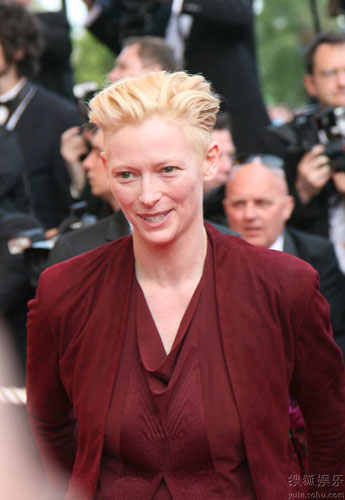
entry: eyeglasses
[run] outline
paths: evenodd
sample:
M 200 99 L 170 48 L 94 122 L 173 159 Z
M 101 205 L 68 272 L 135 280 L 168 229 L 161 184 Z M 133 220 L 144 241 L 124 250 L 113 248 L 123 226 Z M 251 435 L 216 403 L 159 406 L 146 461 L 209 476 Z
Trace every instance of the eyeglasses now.
M 332 79 L 338 77 L 340 74 L 341 73 L 345 74 L 345 68 L 331 68 L 327 70 L 321 70 L 319 73 L 321 77 L 328 79 Z
M 247 154 L 240 153 L 235 156 L 233 163 L 234 166 L 239 166 L 250 163 L 257 162 L 264 164 L 266 167 L 270 168 L 283 169 L 284 165 L 284 162 L 282 158 L 275 155 L 265 154 L 251 154 L 249 155 Z

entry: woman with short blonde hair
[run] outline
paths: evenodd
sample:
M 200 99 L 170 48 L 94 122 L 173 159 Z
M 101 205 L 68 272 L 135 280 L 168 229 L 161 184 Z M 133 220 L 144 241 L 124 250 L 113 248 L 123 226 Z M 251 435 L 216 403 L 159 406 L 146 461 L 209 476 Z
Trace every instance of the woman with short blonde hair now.
M 333 477 L 344 474 L 345 424 L 344 363 L 330 332 L 327 301 L 319 294 L 317 273 L 304 262 L 283 253 L 255 247 L 234 236 L 224 236 L 203 221 L 202 184 L 216 174 L 219 148 L 210 136 L 220 101 L 202 76 L 162 72 L 116 82 L 91 100 L 91 119 L 103 130 L 105 141 L 103 160 L 112 190 L 132 228 L 132 234 L 50 268 L 42 274 L 36 297 L 30 304 L 28 324 L 28 408 L 34 434 L 52 480 L 57 462 L 66 470 L 69 481 L 65 499 L 177 500 L 186 499 L 211 500 L 285 500 L 292 494 L 304 492 L 305 481 L 290 442 L 288 405 L 290 392 L 302 409 L 308 432 L 308 475 L 326 474 Z M 340 481 L 337 486 L 322 487 L 316 483 L 309 483 L 309 492 L 341 492 Z

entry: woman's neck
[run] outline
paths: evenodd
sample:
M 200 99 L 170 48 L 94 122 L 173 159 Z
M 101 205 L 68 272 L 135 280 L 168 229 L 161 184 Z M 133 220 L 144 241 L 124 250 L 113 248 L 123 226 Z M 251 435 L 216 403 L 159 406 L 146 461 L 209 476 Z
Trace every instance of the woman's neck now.
M 207 235 L 204 226 L 200 225 L 201 226 L 189 234 L 183 234 L 175 241 L 166 245 L 151 245 L 141 240 L 136 239 L 134 234 L 134 251 L 136 266 L 136 275 L 140 284 L 153 282 L 162 287 L 174 286 L 191 281 L 199 281 L 201 277 L 207 250 Z

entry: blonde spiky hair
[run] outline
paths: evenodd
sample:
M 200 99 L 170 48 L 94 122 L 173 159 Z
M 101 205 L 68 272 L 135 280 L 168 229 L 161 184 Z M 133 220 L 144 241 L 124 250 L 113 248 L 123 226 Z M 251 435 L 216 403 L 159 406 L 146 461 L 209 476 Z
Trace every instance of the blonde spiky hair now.
M 115 132 L 125 125 L 136 125 L 156 115 L 176 121 L 186 128 L 194 140 L 198 140 L 204 148 L 209 142 L 219 108 L 220 101 L 217 95 L 212 92 L 210 84 L 200 75 L 189 75 L 183 71 L 172 73 L 160 71 L 133 78 L 124 79 L 114 83 L 97 94 L 90 102 L 90 121 L 94 123 L 103 131 L 105 138 L 111 133 Z

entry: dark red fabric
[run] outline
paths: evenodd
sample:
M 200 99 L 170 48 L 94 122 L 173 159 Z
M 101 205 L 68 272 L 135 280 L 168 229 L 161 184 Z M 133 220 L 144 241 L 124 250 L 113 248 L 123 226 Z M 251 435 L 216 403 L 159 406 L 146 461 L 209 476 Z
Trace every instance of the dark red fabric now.
M 342 353 L 333 341 L 329 318 L 329 306 L 318 290 L 319 281 L 316 272 L 308 264 L 285 253 L 255 247 L 238 238 L 224 235 L 207 226 L 214 250 L 214 269 L 217 311 L 222 345 L 239 417 L 250 473 L 258 500 L 288 499 L 292 483 L 301 484 L 291 476 L 288 402 L 290 393 L 300 406 L 306 423 L 308 444 L 307 473 L 314 477 L 314 485 L 309 481 L 309 492 L 315 494 L 344 493 L 344 483 L 318 483 L 318 474 L 332 478 L 345 473 L 345 374 Z M 132 237 L 128 236 L 47 269 L 42 275 L 35 299 L 31 301 L 28 322 L 27 406 L 33 430 L 50 479 L 56 478 L 55 469 L 51 467 L 51 456 L 65 469 L 70 481 L 66 499 L 75 500 L 81 488 L 83 500 L 94 500 L 102 455 L 105 424 L 113 391 L 126 326 L 134 263 Z M 75 438 L 76 419 L 78 424 L 78 442 Z
M 161 429 L 163 444 L 162 455 L 158 467 L 164 473 L 158 489 L 153 496 L 153 500 L 165 500 L 189 498 L 200 498 L 200 500 L 211 498 L 222 498 L 218 482 L 213 469 L 205 427 L 204 417 L 201 406 L 200 376 L 197 361 L 197 341 L 199 325 L 197 319 L 197 308 L 199 304 L 201 283 L 199 283 L 183 317 L 171 350 L 167 355 L 141 289 L 137 288 L 138 345 L 145 378 L 151 395 L 153 413 L 156 413 L 156 426 Z
M 106 500 L 120 497 L 124 500 L 165 500 L 195 498 L 199 500 L 222 499 L 251 500 L 255 497 L 246 459 L 240 425 L 222 351 L 216 312 L 212 248 L 210 244 L 203 276 L 184 314 L 171 351 L 166 355 L 163 345 L 142 291 L 136 281 L 132 292 L 124 345 L 111 405 L 106 422 L 104 448 L 96 500 Z
M 220 332 L 217 307 L 214 271 L 214 251 L 211 240 L 209 240 L 209 250 L 204 272 L 204 281 L 198 309 L 198 317 L 200 329 L 198 353 L 203 395 L 205 418 L 207 425 L 207 432 L 214 466 L 222 485 L 225 499 L 250 500 L 256 498 L 245 451 L 242 428 L 232 388 L 230 377 L 227 369 Z

